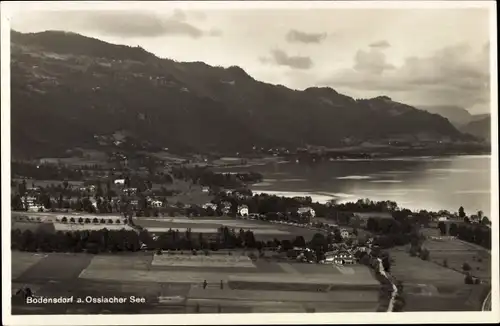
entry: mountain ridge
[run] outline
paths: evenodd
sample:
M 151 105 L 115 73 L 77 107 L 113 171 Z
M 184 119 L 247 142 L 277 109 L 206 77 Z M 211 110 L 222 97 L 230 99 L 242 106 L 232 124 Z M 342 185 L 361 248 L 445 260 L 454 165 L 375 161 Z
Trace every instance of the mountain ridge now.
M 202 62 L 179 62 L 169 59 L 161 59 L 139 47 L 113 44 L 74 33 L 55 31 L 26 34 L 13 31 L 11 35 L 12 61 L 12 148 L 22 152 L 53 148 L 57 151 L 78 146 L 96 146 L 96 136 L 110 134 L 122 129 L 130 131 L 138 141 L 150 143 L 159 148 L 166 147 L 182 151 L 236 151 L 254 146 L 342 146 L 348 138 L 350 143 L 371 140 L 405 139 L 409 141 L 450 139 L 455 140 L 470 140 L 474 138 L 460 132 L 446 119 L 438 115 L 424 112 L 406 104 L 395 102 L 386 96 L 356 100 L 329 87 L 309 87 L 302 91 L 258 81 L 239 66 L 214 67 Z M 22 128 L 34 120 L 48 118 L 50 128 L 31 124 L 29 129 Z
M 491 118 L 489 114 L 487 114 L 481 118 L 476 119 L 463 126 L 460 130 L 465 133 L 467 133 L 476 137 L 484 140 L 490 142 L 491 140 Z
M 455 127 L 459 128 L 472 121 L 473 115 L 469 111 L 462 107 L 453 105 L 419 105 L 415 107 L 417 108 L 434 114 L 438 114 L 449 120 Z

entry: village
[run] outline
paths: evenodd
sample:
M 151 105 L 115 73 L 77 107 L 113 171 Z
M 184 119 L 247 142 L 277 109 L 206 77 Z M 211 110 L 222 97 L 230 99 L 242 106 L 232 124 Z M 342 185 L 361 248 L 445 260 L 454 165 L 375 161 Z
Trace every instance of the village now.
M 397 264 L 412 256 L 423 263 L 443 257 L 439 251 L 429 251 L 430 246 L 445 241 L 456 248 L 464 240 L 488 247 L 488 220 L 481 213 L 462 216 L 463 212 L 414 212 L 400 208 L 392 201 L 378 202 L 362 199 L 352 203 L 339 204 L 334 202 L 318 203 L 307 197 L 286 198 L 251 192 L 249 186 L 263 177 L 253 172 L 235 173 L 217 172 L 183 163 L 170 166 L 166 169 L 122 168 L 94 166 L 84 167 L 37 162 L 21 164 L 12 183 L 12 248 L 22 254 L 46 252 L 48 256 L 38 263 L 38 258 L 22 258 L 31 261 L 27 271 L 19 275 L 15 284 L 32 284 L 30 289 L 36 289 L 30 269 L 61 259 L 56 253 L 72 252 L 76 254 L 77 281 L 91 288 L 96 281 L 106 280 L 116 285 L 130 281 L 163 280 L 171 285 L 187 282 L 193 285 L 184 295 L 187 301 L 214 295 L 211 290 L 215 285 L 230 299 L 236 292 L 256 288 L 263 282 L 275 290 L 304 288 L 303 296 L 315 286 L 349 286 L 345 295 L 362 295 L 369 311 L 414 309 L 411 304 L 406 308 L 400 280 L 407 278 L 407 271 L 399 275 L 399 269 L 407 267 Z M 475 260 L 477 267 L 470 261 L 470 249 L 459 249 L 468 254 L 467 263 L 472 266 L 466 272 L 460 265 L 466 261 L 454 260 L 446 263 L 446 270 L 456 269 L 449 277 L 455 283 L 465 276 L 465 284 L 479 284 L 488 280 L 483 266 L 490 260 Z M 103 272 L 115 265 L 129 275 L 121 279 Z M 346 304 L 338 297 L 329 299 L 332 305 L 327 311 L 333 311 Z M 375 281 L 383 290 L 375 305 L 372 300 L 373 288 Z M 202 294 L 193 289 L 206 283 L 209 291 Z M 137 267 L 139 251 L 148 259 Z M 51 289 L 32 290 L 38 296 Z M 365 292 L 362 278 L 370 284 Z M 406 246 L 406 253 L 401 257 L 401 246 Z M 103 258 L 102 265 L 92 265 Z M 190 272 L 193 267 L 200 268 L 198 272 Z M 78 253 L 95 255 L 86 258 Z M 242 298 L 254 295 L 241 293 Z M 23 287 L 17 287 L 14 292 L 22 291 Z M 154 296 L 150 300 L 162 300 Z

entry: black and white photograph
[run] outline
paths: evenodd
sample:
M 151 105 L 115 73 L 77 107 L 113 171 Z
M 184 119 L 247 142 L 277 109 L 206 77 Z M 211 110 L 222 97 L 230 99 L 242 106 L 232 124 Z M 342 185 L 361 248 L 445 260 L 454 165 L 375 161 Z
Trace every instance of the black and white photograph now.
M 498 244 L 498 128 L 496 2 L 488 1 L 298 1 L 46 2 L 1 3 L 2 90 L 2 244 L 3 312 L 5 324 L 99 324 L 101 320 L 118 324 L 337 323 L 349 320 L 364 323 L 455 321 L 499 321 Z

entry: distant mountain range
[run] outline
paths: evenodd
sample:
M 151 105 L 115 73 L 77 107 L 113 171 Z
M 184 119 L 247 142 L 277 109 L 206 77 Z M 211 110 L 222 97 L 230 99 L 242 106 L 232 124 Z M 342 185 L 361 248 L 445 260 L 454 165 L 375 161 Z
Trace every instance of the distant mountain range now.
M 459 129 L 463 132 L 467 133 L 476 137 L 482 139 L 489 141 L 491 140 L 491 118 L 489 114 L 488 114 L 483 117 L 473 120 L 464 126 Z
M 438 114 L 446 118 L 458 129 L 462 132 L 470 134 L 478 138 L 490 141 L 491 118 L 490 114 L 482 114 L 472 115 L 464 108 L 456 106 L 418 106 L 419 109 L 424 110 L 431 113 Z
M 470 140 L 474 138 L 459 131 L 447 119 L 392 100 L 385 96 L 357 100 L 341 94 L 330 88 L 311 88 L 301 91 L 257 81 L 239 67 L 214 67 L 201 62 L 188 63 L 159 58 L 141 48 L 116 45 L 72 33 L 51 31 L 31 34 L 24 34 L 12 31 L 11 38 L 12 152 L 21 155 L 47 155 L 78 147 L 98 147 L 100 138 L 121 131 L 138 142 L 178 151 L 203 152 L 234 152 L 257 146 L 299 147 L 308 145 L 334 147 L 371 141 L 398 139 L 413 140 Z
M 447 105 L 435 106 L 427 106 L 421 105 L 423 106 L 417 106 L 417 108 L 434 114 L 438 114 L 448 119 L 451 123 L 457 127 L 460 127 L 472 121 L 473 117 L 466 109 L 458 106 Z

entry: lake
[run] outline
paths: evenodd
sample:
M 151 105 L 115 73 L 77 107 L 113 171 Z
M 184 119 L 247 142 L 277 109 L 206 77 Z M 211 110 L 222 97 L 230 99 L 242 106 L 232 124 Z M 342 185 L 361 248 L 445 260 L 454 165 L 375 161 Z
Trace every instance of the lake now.
M 399 206 L 415 210 L 421 209 L 436 210 L 445 209 L 454 212 L 462 205 L 468 215 L 481 210 L 490 217 L 491 170 L 489 154 L 482 156 L 420 157 L 387 159 L 383 160 L 356 160 L 330 161 L 312 164 L 280 163 L 256 166 L 246 169 L 262 173 L 265 179 L 260 183 L 252 186 L 252 190 L 257 193 L 262 192 L 284 196 L 311 196 L 313 201 L 324 202 L 331 199 L 336 199 L 340 202 L 353 201 L 362 198 L 368 198 L 375 201 L 382 200 L 392 200 L 397 202 Z M 242 168 L 227 168 L 223 171 L 242 171 Z

